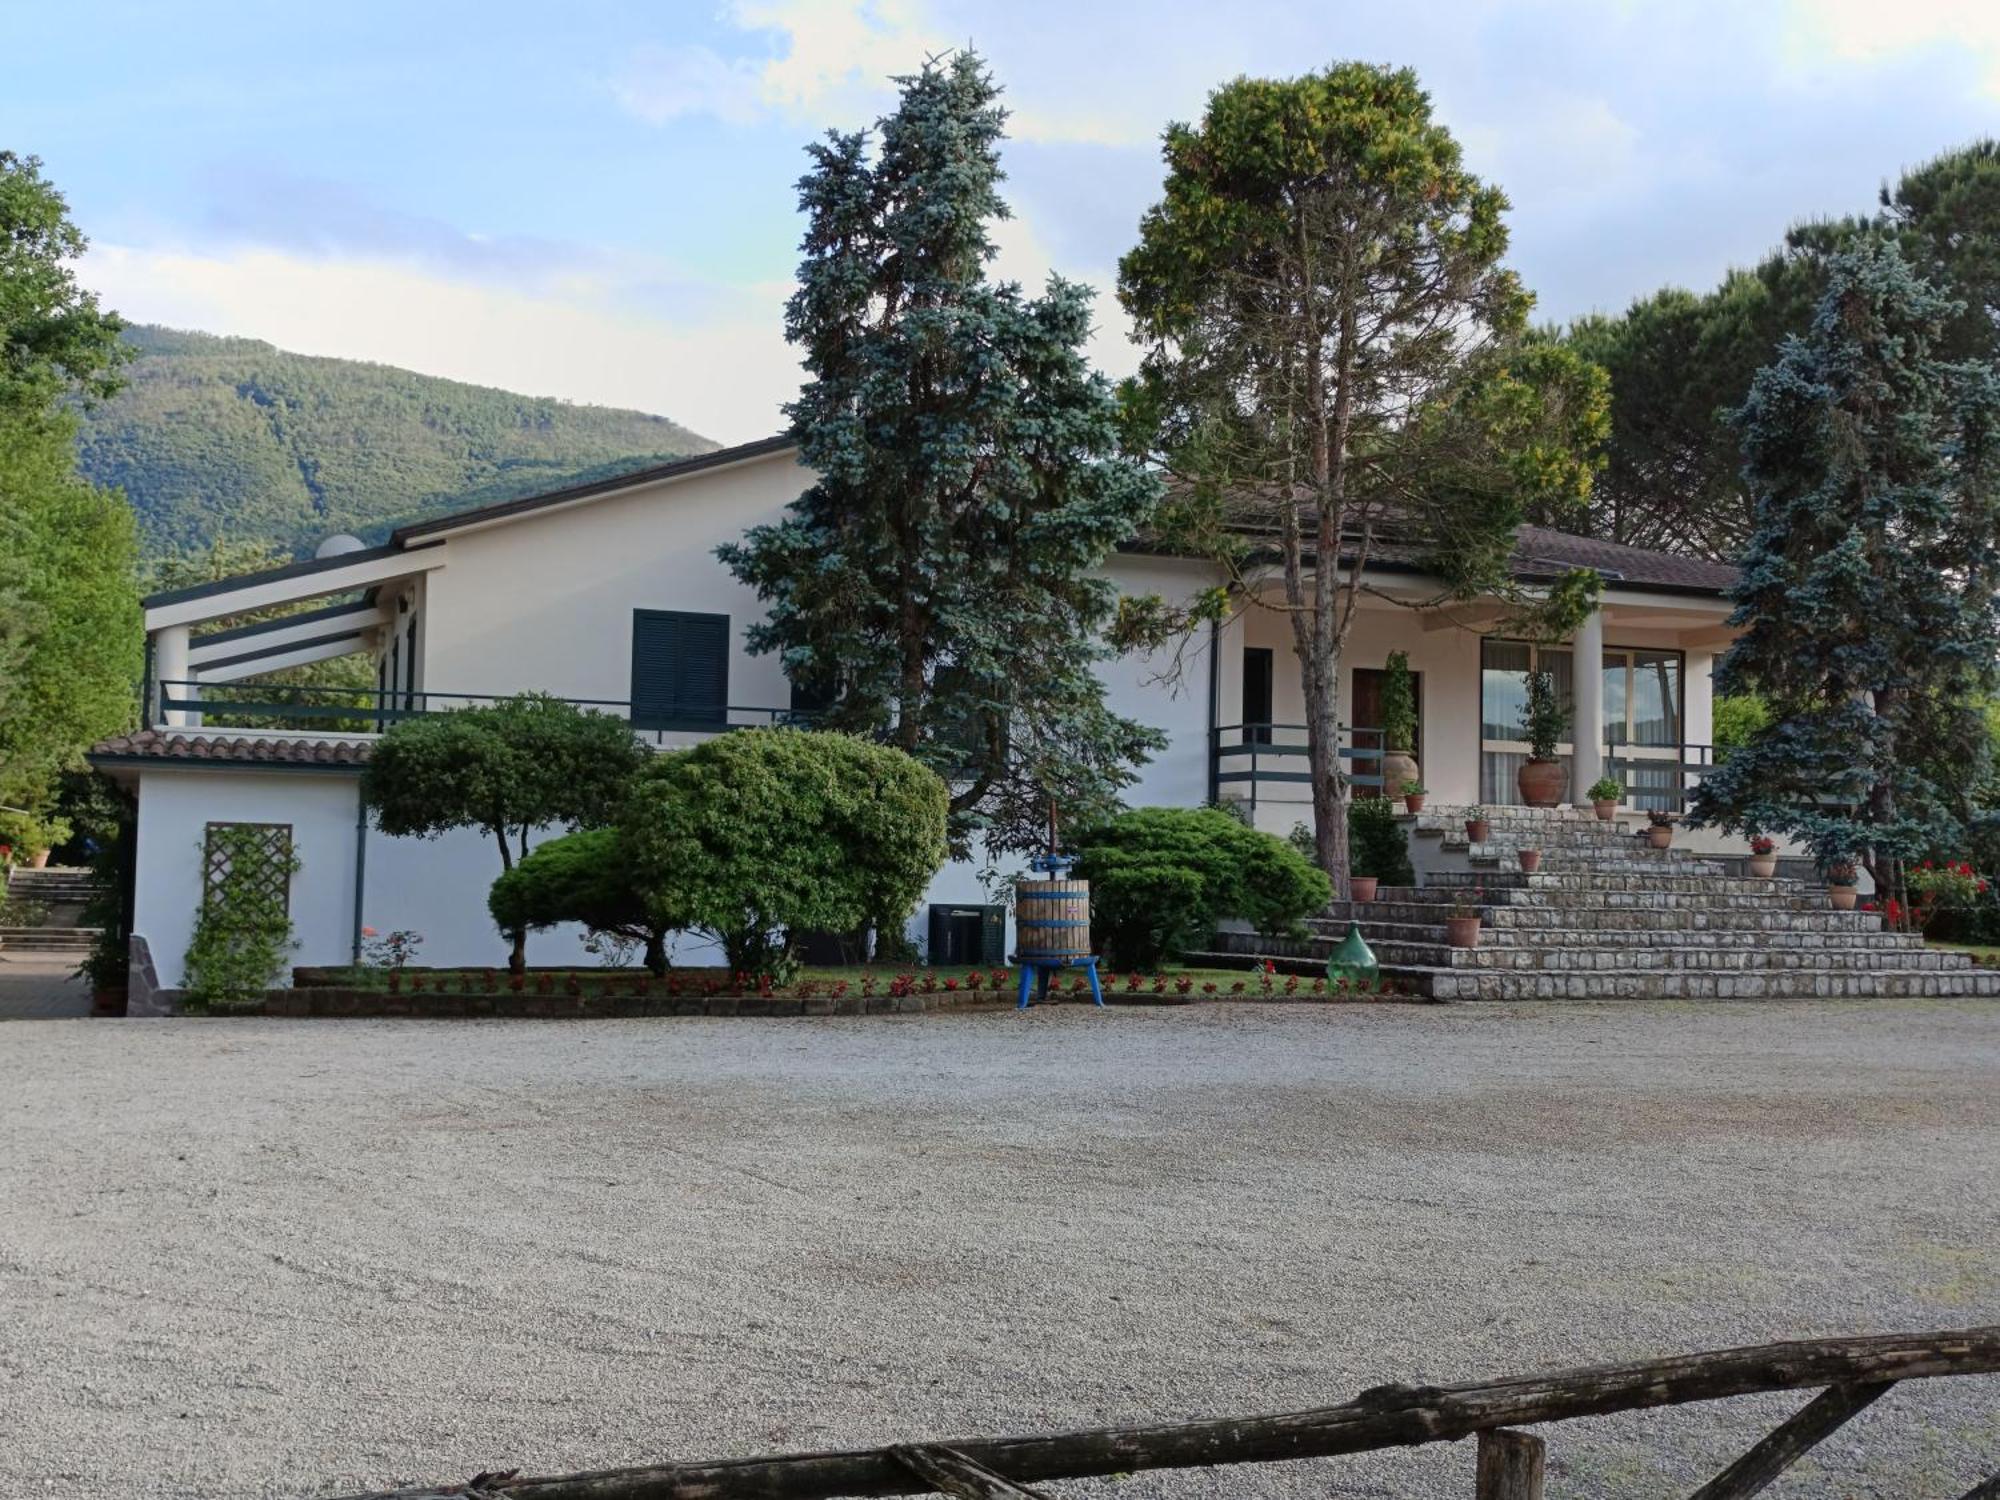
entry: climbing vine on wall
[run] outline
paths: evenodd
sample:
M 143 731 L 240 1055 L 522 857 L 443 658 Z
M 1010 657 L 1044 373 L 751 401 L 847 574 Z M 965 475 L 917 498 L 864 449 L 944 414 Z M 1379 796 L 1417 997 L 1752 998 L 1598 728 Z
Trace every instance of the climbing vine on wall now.
M 281 975 L 296 943 L 289 914 L 290 884 L 301 865 L 293 848 L 290 827 L 282 824 L 210 823 L 201 844 L 202 900 L 184 964 L 188 1002 L 210 1009 L 253 1005 Z

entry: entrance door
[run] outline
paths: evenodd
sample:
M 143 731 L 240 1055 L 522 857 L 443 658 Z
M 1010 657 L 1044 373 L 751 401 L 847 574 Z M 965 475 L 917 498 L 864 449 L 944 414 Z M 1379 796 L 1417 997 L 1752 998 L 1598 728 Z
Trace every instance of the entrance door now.
M 1381 730 L 1383 685 L 1386 675 L 1385 670 L 1356 667 L 1353 672 L 1352 700 L 1347 718 L 1352 728 L 1352 746 L 1359 753 L 1349 761 L 1349 771 L 1357 775 L 1380 776 L 1380 753 L 1385 747 Z M 1412 751 L 1421 764 L 1423 752 L 1423 696 L 1421 674 L 1413 671 L 1410 675 L 1412 694 L 1416 707 L 1416 729 Z M 1385 796 L 1386 790 L 1378 784 L 1354 787 L 1354 796 Z

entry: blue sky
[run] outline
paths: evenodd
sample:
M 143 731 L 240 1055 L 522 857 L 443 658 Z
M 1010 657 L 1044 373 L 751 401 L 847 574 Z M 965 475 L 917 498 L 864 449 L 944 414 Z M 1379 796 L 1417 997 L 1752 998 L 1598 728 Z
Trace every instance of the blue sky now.
M 1660 0 L 1440 0 L 1400 5 L 1234 0 L 1229 4 L 926 0 L 570 0 L 559 6 L 504 0 L 356 0 L 284 7 L 192 1 L 40 6 L 5 0 L 9 63 L 0 78 L 0 147 L 41 155 L 94 244 L 82 275 L 127 317 L 265 338 L 307 352 L 370 358 L 531 392 L 661 411 L 724 441 L 764 435 L 798 379 L 779 324 L 799 230 L 792 198 L 804 143 L 826 127 L 863 127 L 890 102 L 889 75 L 967 41 L 987 53 L 1015 111 L 1006 189 L 1019 217 L 1001 230 L 1001 272 L 1037 284 L 1052 268 L 1101 288 L 1096 359 L 1113 374 L 1136 362 L 1110 291 L 1117 261 L 1159 184 L 1157 133 L 1166 120 L 1196 116 L 1210 87 L 1240 73 L 1286 76 L 1349 56 L 1416 67 L 1476 168 L 1512 197 L 1513 260 L 1552 318 L 1616 308 L 1668 281 L 1701 287 L 1764 251 L 1795 218 L 1867 208 L 1884 177 L 2000 125 L 2000 5 L 1988 0 Z

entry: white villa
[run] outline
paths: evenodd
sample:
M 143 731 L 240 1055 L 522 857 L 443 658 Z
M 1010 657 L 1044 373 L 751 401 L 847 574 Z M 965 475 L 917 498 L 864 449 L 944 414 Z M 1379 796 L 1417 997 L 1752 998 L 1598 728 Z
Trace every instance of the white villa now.
M 506 950 L 484 907 L 499 862 L 488 839 L 471 831 L 431 842 L 391 839 L 370 826 L 358 781 L 375 735 L 343 727 L 359 718 L 374 725 L 535 689 L 626 717 L 648 743 L 674 747 L 738 727 L 784 721 L 801 707 L 774 657 L 747 655 L 742 637 L 761 606 L 713 555 L 716 546 L 779 514 L 809 482 L 788 439 L 771 439 L 577 487 L 405 526 L 386 542 L 147 599 L 149 666 L 145 728 L 95 747 L 91 761 L 138 794 L 137 879 L 131 930 L 146 940 L 162 985 L 175 988 L 202 892 L 204 839 L 214 823 L 277 824 L 299 859 L 290 897 L 302 965 L 341 965 L 357 956 L 363 927 L 420 931 L 427 964 L 501 964 Z M 1625 781 L 1631 807 L 1675 809 L 1709 753 L 1713 657 L 1727 642 L 1729 568 L 1530 527 L 1521 533 L 1515 567 L 1529 581 L 1586 565 L 1603 576 L 1602 605 L 1567 646 L 1554 650 L 1500 637 L 1500 602 L 1421 611 L 1372 602 L 1353 633 L 1343 685 L 1356 772 L 1367 772 L 1382 667 L 1391 650 L 1405 650 L 1418 684 L 1422 775 L 1435 803 L 1510 803 L 1524 751 L 1517 725 L 1527 671 L 1547 668 L 1572 692 L 1578 722 L 1602 728 L 1568 749 L 1573 797 L 1607 769 Z M 1170 737 L 1128 796 L 1134 805 L 1244 801 L 1260 827 L 1281 834 L 1309 815 L 1298 682 L 1285 618 L 1254 606 L 1198 644 L 1196 665 L 1169 688 L 1154 661 L 1122 657 L 1106 669 L 1111 702 Z M 310 703 L 255 681 L 280 668 L 359 652 L 373 657 L 379 688 L 367 705 Z M 1107 565 L 1121 590 L 1183 598 L 1217 581 L 1208 564 L 1131 548 Z M 976 868 L 960 863 L 941 871 L 927 899 L 941 912 L 994 921 Z M 531 964 L 589 965 L 578 931 L 556 930 L 530 938 Z M 1383 563 L 1379 587 L 1417 600 L 1435 593 L 1434 581 Z M 267 624 L 218 628 L 252 610 L 318 600 L 320 605 Z M 328 721 L 325 732 L 233 727 L 275 715 Z M 920 941 L 940 928 L 920 909 L 911 929 Z

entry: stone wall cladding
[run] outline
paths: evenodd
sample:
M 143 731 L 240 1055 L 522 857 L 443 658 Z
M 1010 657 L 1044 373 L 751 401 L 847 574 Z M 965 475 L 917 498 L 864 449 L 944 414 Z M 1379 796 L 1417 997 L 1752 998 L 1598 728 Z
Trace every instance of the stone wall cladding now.
M 309 986 L 272 992 L 260 1007 L 233 1011 L 229 1014 L 298 1018 L 354 1018 L 387 1017 L 430 1019 L 487 1018 L 575 1019 L 680 1016 L 779 1017 L 915 1013 L 941 1009 L 1014 1004 L 1011 996 L 988 991 L 866 996 L 721 996 L 514 994 L 467 994 L 449 991 L 401 992 Z

